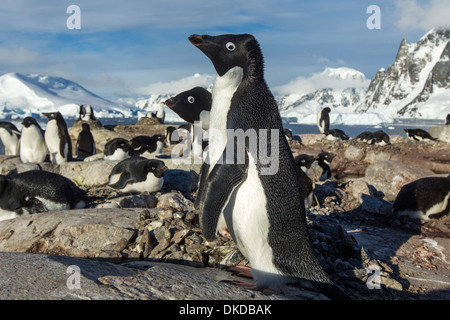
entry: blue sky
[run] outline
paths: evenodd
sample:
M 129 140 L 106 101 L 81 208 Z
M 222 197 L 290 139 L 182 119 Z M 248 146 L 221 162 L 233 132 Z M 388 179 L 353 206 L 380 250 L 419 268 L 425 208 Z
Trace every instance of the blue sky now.
M 151 83 L 173 81 L 199 73 L 215 74 L 214 69 L 208 59 L 186 39 L 191 34 L 252 33 L 260 43 L 265 59 L 266 80 L 271 87 L 283 85 L 301 76 L 306 77 L 321 71 L 326 67 L 347 67 L 357 69 L 370 78 L 381 68 L 389 66 L 393 62 L 402 37 L 413 43 L 434 26 L 449 25 L 450 7 L 447 0 L 360 0 L 331 1 L 249 0 L 244 1 L 224 0 L 217 1 L 171 0 L 158 1 L 146 0 L 112 1 L 95 0 L 1 0 L 0 8 L 0 73 L 15 72 L 61 76 L 79 83 L 88 89 L 106 98 L 114 100 L 122 96 L 150 94 L 143 89 Z M 70 16 L 66 11 L 70 5 L 78 5 L 81 10 L 81 30 L 69 30 L 65 23 Z M 381 29 L 369 30 L 365 24 L 370 15 L 366 11 L 370 5 L 377 5 L 381 11 Z

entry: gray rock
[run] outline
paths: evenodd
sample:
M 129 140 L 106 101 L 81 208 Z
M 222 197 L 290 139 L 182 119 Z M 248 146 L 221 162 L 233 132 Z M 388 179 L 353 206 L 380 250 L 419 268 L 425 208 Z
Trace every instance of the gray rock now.
M 431 136 L 436 138 L 441 141 L 448 142 L 450 142 L 450 125 L 446 125 L 442 126 L 430 127 L 429 132 Z
M 365 153 L 363 149 L 356 146 L 351 145 L 345 150 L 344 154 L 345 158 L 346 158 L 351 161 L 359 161 L 363 159 Z

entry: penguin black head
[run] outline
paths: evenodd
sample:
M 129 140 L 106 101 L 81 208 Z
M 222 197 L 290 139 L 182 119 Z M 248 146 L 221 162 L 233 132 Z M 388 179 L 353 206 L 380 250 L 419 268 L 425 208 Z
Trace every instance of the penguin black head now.
M 60 112 L 54 112 L 50 113 L 43 113 L 41 114 L 47 117 L 49 121 L 53 120 L 57 120 L 55 121 L 59 122 L 64 119 L 63 118 Z
M 263 59 L 261 50 L 257 41 L 251 34 L 241 34 L 237 35 L 227 34 L 218 36 L 198 35 L 191 35 L 189 38 L 190 42 L 202 51 L 212 62 L 218 75 L 222 77 L 225 74 L 231 69 L 235 67 L 241 67 L 244 72 L 244 77 L 249 76 L 255 78 L 263 78 Z
M 333 159 L 335 156 L 335 154 L 327 152 L 322 152 L 318 154 L 318 160 L 320 160 L 326 163 L 331 163 Z
M 284 135 L 288 138 L 292 138 L 292 134 L 293 135 L 291 130 L 286 128 L 282 131 L 284 131 Z
M 26 119 L 25 117 L 21 123 L 25 128 L 27 128 L 31 126 L 31 125 L 35 125 L 39 127 L 40 127 L 36 120 L 32 117 L 26 117 Z
M 82 131 L 90 131 L 90 127 L 88 123 L 82 123 Z
M 210 111 L 212 102 L 212 94 L 203 87 L 196 87 L 186 91 L 185 91 L 165 101 L 164 104 L 179 115 L 182 119 L 190 123 L 193 123 L 200 120 L 200 113 L 203 111 Z
M 304 154 L 297 156 L 294 159 L 295 162 L 297 167 L 300 168 L 305 167 L 303 168 L 310 169 L 312 165 L 316 159 L 315 157 L 310 155 Z
M 156 149 L 156 142 L 152 137 L 141 135 L 143 136 L 137 136 L 131 139 L 130 143 L 134 150 L 138 152 L 140 154 L 142 154 L 147 151 L 152 152 Z
M 166 136 L 164 135 L 158 134 L 156 134 L 151 137 L 156 141 L 164 142 L 166 138 Z
M 155 177 L 159 178 L 163 177 L 164 174 L 168 169 L 163 161 L 154 159 L 150 159 L 152 160 L 148 160 L 145 167 L 148 173 L 152 172 L 155 176 Z
M 322 111 L 322 112 L 327 114 L 331 112 L 331 109 L 329 107 L 325 107 Z

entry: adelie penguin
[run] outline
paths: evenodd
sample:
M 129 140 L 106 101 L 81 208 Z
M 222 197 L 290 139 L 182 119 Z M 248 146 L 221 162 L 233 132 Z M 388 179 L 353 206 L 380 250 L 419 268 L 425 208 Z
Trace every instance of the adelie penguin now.
M 151 137 L 143 135 L 134 137 L 130 141 L 130 143 L 136 153 L 141 156 L 145 157 L 149 157 L 153 155 L 157 155 L 163 153 L 164 145 L 166 138 L 164 135 L 156 134 Z
M 49 119 L 45 132 L 45 140 L 50 156 L 50 161 L 54 164 L 60 164 L 64 162 L 71 161 L 73 160 L 72 151 L 72 144 L 65 120 L 64 119 L 60 112 L 54 112 L 50 113 L 41 113 Z
M 19 152 L 20 158 L 23 163 L 38 163 L 42 162 L 46 160 L 47 154 L 47 149 L 44 136 L 44 132 L 40 126 L 34 118 L 30 117 L 25 117 L 22 122 L 23 127 L 21 133 L 21 138 L 19 142 Z
M 131 142 L 126 139 L 122 138 L 114 138 L 105 144 L 104 153 L 104 159 L 112 161 L 120 161 L 128 158 L 132 156 L 134 152 Z
M 88 201 L 85 191 L 79 188 L 70 180 L 61 175 L 46 171 L 32 170 L 18 174 L 14 171 L 6 175 L 0 175 L 0 220 L 4 220 L 49 211 L 59 210 L 80 209 L 85 207 Z
M 109 177 L 109 186 L 122 192 L 140 193 L 144 192 L 148 192 L 150 193 L 160 191 L 164 182 L 163 176 L 167 169 L 163 161 L 155 159 L 150 159 L 139 157 L 131 157 L 133 158 L 126 159 L 120 162 L 113 168 Z
M 335 154 L 327 152 L 322 152 L 318 154 L 318 163 L 319 165 L 322 169 L 322 173 L 320 177 L 319 176 L 319 181 L 324 181 L 330 179 L 332 176 L 331 164 L 333 159 L 335 156 Z
M 202 166 L 196 206 L 199 210 L 201 228 L 206 239 L 210 241 L 214 239 L 217 232 L 227 228 L 239 249 L 249 259 L 252 274 L 258 288 L 282 286 L 288 282 L 309 283 L 331 298 L 349 298 L 337 286 L 332 283 L 320 265 L 313 251 L 308 234 L 304 201 L 297 169 L 289 146 L 283 132 L 283 128 L 277 104 L 265 81 L 263 71 L 263 57 L 259 44 L 251 34 L 214 36 L 202 35 L 190 35 L 189 40 L 211 60 L 218 75 L 215 81 L 212 94 L 212 104 L 210 116 L 210 129 L 214 129 L 217 134 L 210 134 L 210 146 L 207 159 Z M 251 139 L 241 139 L 245 144 L 243 149 L 227 139 L 227 129 L 236 130 L 241 129 L 245 132 L 251 130 L 256 138 L 255 144 L 260 146 L 259 154 L 249 146 Z M 234 152 L 234 162 L 226 157 L 228 147 L 243 150 L 245 163 L 238 161 L 237 156 L 238 152 Z M 260 156 L 261 154 L 272 155 L 270 159 Z
M 428 177 L 419 179 L 403 186 L 394 201 L 392 214 L 387 218 L 387 222 L 391 222 L 395 219 L 403 215 L 407 215 L 411 218 L 426 221 L 430 219 L 435 219 L 439 218 L 450 213 L 450 176 L 447 177 Z
M 422 129 L 404 129 L 405 132 L 407 137 L 408 138 L 415 141 L 425 141 L 423 140 L 437 141 L 438 139 L 431 136 L 429 133 Z
M 299 178 L 301 183 L 302 189 L 304 196 L 305 208 L 310 208 L 313 202 L 314 198 L 314 185 L 311 178 L 309 178 L 308 173 L 309 170 L 316 159 L 315 157 L 307 154 L 303 154 L 295 157 L 294 160 L 299 171 Z
M 445 125 L 450 125 L 450 114 L 447 114 L 445 122 Z
M 319 111 L 317 115 L 317 125 L 319 129 L 320 133 L 324 134 L 329 131 L 330 125 L 330 119 L 329 114 L 331 111 L 332 110 L 328 107 L 326 107 Z
M 349 140 L 349 136 L 342 130 L 338 129 L 329 129 L 331 130 L 326 130 L 324 133 L 327 139 L 330 140 Z
M 77 139 L 76 148 L 76 153 L 79 158 L 86 158 L 96 154 L 96 148 L 95 141 L 92 134 L 90 130 L 90 127 L 88 123 L 82 123 L 82 130 L 79 134 Z
M 1 122 L 0 123 L 0 139 L 1 139 L 5 149 L 5 155 L 11 155 L 13 156 L 18 155 L 18 143 L 20 139 L 20 132 L 15 125 L 9 122 L 3 121 Z

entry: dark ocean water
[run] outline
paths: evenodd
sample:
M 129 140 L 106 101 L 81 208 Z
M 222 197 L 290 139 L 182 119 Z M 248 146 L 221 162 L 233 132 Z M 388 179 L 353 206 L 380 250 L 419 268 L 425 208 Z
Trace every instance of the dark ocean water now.
M 351 137 L 355 137 L 364 131 L 369 131 L 373 132 L 381 129 L 390 135 L 400 135 L 406 138 L 404 130 L 406 128 L 420 128 L 428 131 L 431 126 L 437 126 L 445 124 L 440 120 L 405 120 L 403 121 L 397 121 L 393 123 L 389 123 L 373 126 L 375 125 L 330 125 L 331 129 L 338 129 L 342 130 Z M 295 134 L 313 134 L 320 133 L 317 125 L 310 125 L 294 123 L 290 123 L 287 121 L 283 121 L 283 126 L 291 130 Z M 137 118 L 104 118 L 100 120 L 103 126 L 112 125 L 116 125 L 137 124 Z M 23 127 L 19 124 L 21 120 L 0 120 L 1 121 L 9 121 L 16 125 L 20 129 Z M 46 127 L 47 119 L 37 119 L 42 128 Z M 75 119 L 66 119 L 67 126 L 69 127 L 73 126 Z M 0 139 L 0 155 L 5 154 L 3 144 Z M 181 123 L 173 123 L 176 125 L 183 124 Z

